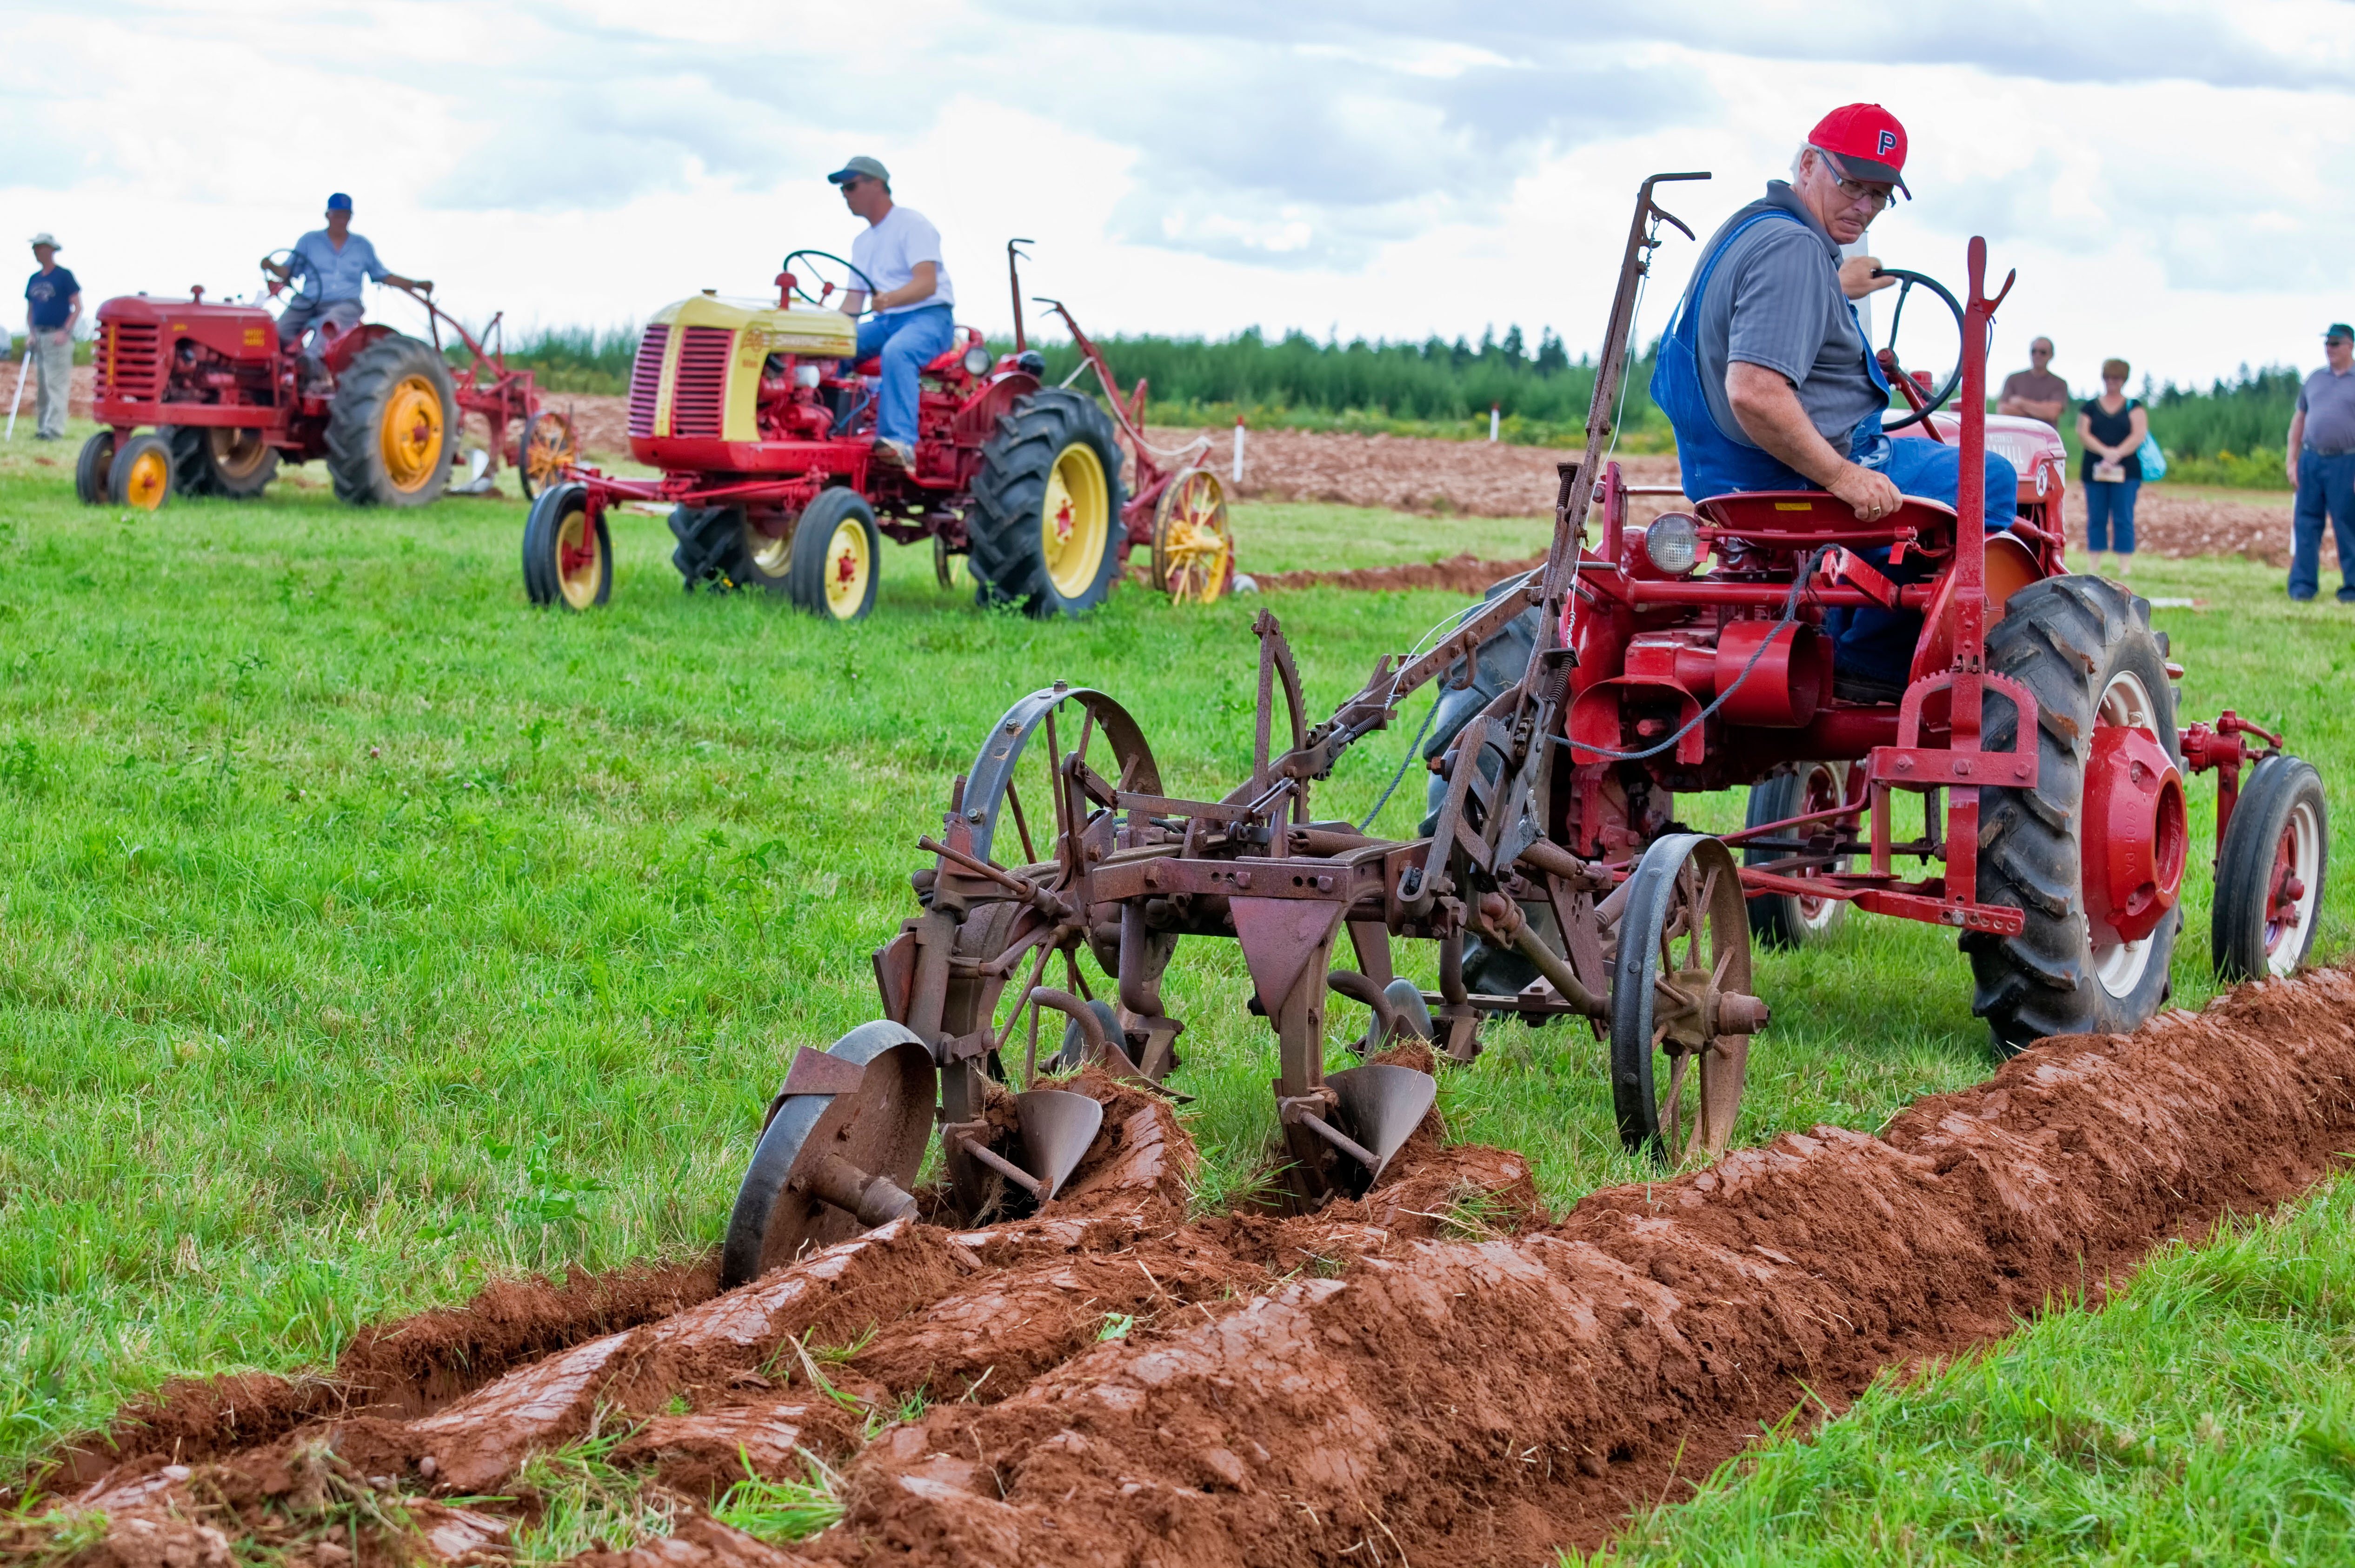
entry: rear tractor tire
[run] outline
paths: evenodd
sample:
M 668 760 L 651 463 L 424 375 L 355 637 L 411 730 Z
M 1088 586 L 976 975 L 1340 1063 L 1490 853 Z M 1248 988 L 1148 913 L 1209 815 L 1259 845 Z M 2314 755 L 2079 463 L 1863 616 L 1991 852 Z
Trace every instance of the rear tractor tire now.
M 328 421 L 326 461 L 337 496 L 347 504 L 412 507 L 436 500 L 446 489 L 460 428 L 453 390 L 446 365 L 429 344 L 392 334 L 364 347 L 337 379 Z
M 117 441 L 112 429 L 101 429 L 89 438 L 80 450 L 76 464 L 75 484 L 77 497 L 83 505 L 104 505 L 108 498 L 110 475 Z
M 172 460 L 169 446 L 155 433 L 140 433 L 130 438 L 114 452 L 109 469 L 107 496 L 111 505 L 137 510 L 155 511 L 165 506 L 172 495 Z
M 720 592 L 752 579 L 757 570 L 752 556 L 766 556 L 771 542 L 764 538 L 757 549 L 748 549 L 748 538 L 752 534 L 741 507 L 693 507 L 678 506 L 671 513 L 667 523 L 677 542 L 671 559 L 687 592 L 706 586 Z M 784 567 L 781 558 L 777 562 L 780 583 Z
M 258 429 L 184 426 L 162 428 L 157 432 L 172 450 L 175 487 L 183 496 L 218 496 L 245 499 L 261 494 L 276 475 L 281 455 Z
M 2170 964 L 2182 913 L 2177 904 L 2187 843 L 2174 697 L 2147 603 L 2102 578 L 2071 575 L 2041 581 L 2016 593 L 1986 640 L 1988 667 L 2026 685 L 2039 704 L 2039 779 L 2034 788 L 1982 790 L 1978 899 L 2022 910 L 2026 926 L 2017 937 L 1970 932 L 1959 939 L 1974 967 L 1974 1012 L 1987 1019 L 1997 1051 L 2007 1056 L 2049 1036 L 2132 1030 L 2157 1012 L 2170 992 Z M 1982 747 L 1990 753 L 2009 752 L 2017 735 L 2017 713 L 1999 691 L 1988 692 Z M 2110 799 L 2109 822 L 2135 816 L 2136 802 L 2115 796 L 2119 788 L 2141 791 L 2144 869 L 2134 871 L 2131 835 L 2114 847 L 2100 805 Z M 2115 891 L 2123 875 L 2143 887 L 2121 905 Z
M 982 464 L 966 518 L 971 566 L 981 601 L 1015 603 L 1033 616 L 1077 616 L 1105 599 L 1128 551 L 1120 456 L 1111 419 L 1091 399 L 1068 389 L 1045 388 L 1018 402 L 982 448 Z
M 575 611 L 604 606 L 610 600 L 613 569 L 609 533 L 602 512 L 591 524 L 583 485 L 565 484 L 543 490 L 529 512 L 523 541 L 523 568 L 527 596 L 535 606 L 555 606 Z

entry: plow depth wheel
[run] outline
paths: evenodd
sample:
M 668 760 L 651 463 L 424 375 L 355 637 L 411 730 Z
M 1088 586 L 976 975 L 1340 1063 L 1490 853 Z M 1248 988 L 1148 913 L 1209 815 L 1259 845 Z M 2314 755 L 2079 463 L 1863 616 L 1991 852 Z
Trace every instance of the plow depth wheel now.
M 1614 1099 L 1623 1145 L 1631 1152 L 1646 1150 L 1670 1169 L 1698 1152 L 1713 1157 L 1724 1150 L 1736 1125 L 1751 1036 L 1761 1019 L 1752 1018 L 1750 927 L 1734 859 L 1723 844 L 1704 835 L 1677 834 L 1657 839 L 1637 865 L 1619 923 L 1619 947 L 1612 978 L 1611 1067 Z
M 613 567 L 609 535 L 602 514 L 591 522 L 584 485 L 569 483 L 543 492 L 531 508 L 523 540 L 524 572 L 527 596 L 536 606 L 558 605 L 575 611 L 606 604 L 610 597 Z
M 447 366 L 427 343 L 391 334 L 364 347 L 337 379 L 327 426 L 327 463 L 338 497 L 350 505 L 422 506 L 441 496 L 448 482 L 459 421 Z
M 113 453 L 109 471 L 107 499 L 113 505 L 136 510 L 155 511 L 165 505 L 173 492 L 171 453 L 164 439 L 152 432 L 133 435 Z
M 1796 763 L 1792 771 L 1749 788 L 1746 827 L 1753 827 L 1839 806 L 1845 798 L 1847 763 L 1817 761 Z M 1849 906 L 1843 900 L 1764 893 L 1747 901 L 1752 933 L 1769 946 L 1801 947 L 1829 942 L 1843 926 Z M 1743 864 L 1754 867 L 1789 859 L 1799 851 L 1778 846 L 1744 848 Z M 1838 819 L 1792 830 L 1785 839 L 1819 835 L 1847 837 L 1853 825 Z M 1799 878 L 1848 869 L 1852 857 L 1839 856 L 1827 868 L 1795 869 L 1787 874 Z
M 792 533 L 784 589 L 794 604 L 812 613 L 838 622 L 864 619 L 873 608 L 879 592 L 880 538 L 871 507 L 857 492 L 840 487 L 825 490 L 805 511 Z M 766 565 L 756 560 L 753 576 L 767 583 Z
M 526 421 L 517 442 L 517 470 L 524 498 L 532 499 L 559 477 L 565 467 L 578 461 L 579 448 L 570 419 L 564 414 L 547 410 L 530 416 Z
M 2220 979 L 2233 980 L 2290 975 L 2306 960 L 2316 936 L 2328 859 L 2328 808 L 2321 779 L 2312 765 L 2295 756 L 2278 755 L 2261 760 L 2240 792 L 2218 859 L 2211 943 L 2216 972 Z
M 2008 1054 L 2051 1035 L 2131 1030 L 2155 1014 L 2165 1000 L 2180 913 L 2176 905 L 2185 846 L 2179 745 L 2164 652 L 2149 628 L 2148 603 L 2101 578 L 2070 575 L 2037 581 L 2015 594 L 1986 640 L 1988 667 L 2028 686 L 2040 706 L 2038 784 L 2031 789 L 1982 789 L 1977 878 L 1979 900 L 2021 909 L 2026 924 L 2018 937 L 1966 931 L 1959 941 L 1973 965 L 1976 1012 L 1987 1019 L 1996 1049 Z M 1982 744 L 1990 753 L 2010 751 L 2019 725 L 2009 699 L 1988 692 Z
M 1120 475 L 1122 461 L 1110 419 L 1092 400 L 1063 389 L 1045 389 L 1022 400 L 982 448 L 982 464 L 965 520 L 970 546 L 970 566 L 983 598 L 1018 603 L 1031 615 L 1075 615 L 1095 606 L 1108 594 L 1128 545 L 1121 518 L 1124 499 Z
M 1215 473 L 1199 467 L 1184 471 L 1173 478 L 1156 505 L 1151 552 L 1153 586 L 1180 603 L 1211 603 L 1231 587 L 1234 571 L 1234 550 L 1224 487 Z

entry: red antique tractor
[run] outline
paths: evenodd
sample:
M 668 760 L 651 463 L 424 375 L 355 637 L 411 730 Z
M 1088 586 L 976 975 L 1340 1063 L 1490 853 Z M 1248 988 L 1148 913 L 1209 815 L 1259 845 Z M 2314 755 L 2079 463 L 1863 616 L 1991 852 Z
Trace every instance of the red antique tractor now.
M 540 409 L 531 372 L 513 369 L 423 295 L 411 293 L 427 311 L 434 340 L 429 344 L 373 323 L 341 333 L 324 325 L 313 337 L 325 377 L 306 379 L 299 344 L 281 346 L 273 316 L 258 304 L 206 302 L 197 287 L 186 301 L 139 295 L 111 298 L 99 308 L 94 415 L 104 428 L 85 443 L 76 467 L 77 492 L 83 502 L 155 509 L 174 494 L 253 496 L 269 485 L 281 463 L 325 459 L 338 497 L 352 504 L 405 507 L 428 503 L 444 493 L 464 414 L 479 413 L 490 422 L 494 453 L 516 432 L 515 454 L 527 496 L 576 454 L 569 419 Z M 441 347 L 440 326 L 446 322 L 470 349 L 473 361 L 453 375 Z
M 1389 659 L 1327 719 L 1311 720 L 1281 627 L 1261 614 L 1252 768 L 1222 795 L 1172 795 L 1140 726 L 1111 695 L 1057 683 L 1021 698 L 986 735 L 912 880 L 918 909 L 874 955 L 882 1018 L 794 1059 L 748 1165 L 726 1239 L 723 1285 L 913 1208 L 908 1189 L 935 1131 L 957 1210 L 1020 1213 L 1052 1197 L 1107 1129 L 1100 1103 L 1040 1076 L 1084 1062 L 1151 1084 L 1172 1071 L 1185 1024 L 1167 1014 L 1161 980 L 1182 937 L 1238 943 L 1252 998 L 1276 1035 L 1274 1093 L 1295 1206 L 1365 1192 L 1434 1101 L 1431 1074 L 1379 1060 L 1326 1072 L 1327 1009 L 1336 996 L 1369 1011 L 1361 1054 L 1416 1035 L 1470 1062 L 1483 1018 L 1582 1019 L 1604 1040 L 1620 1138 L 1668 1166 L 1714 1157 L 1734 1136 L 1753 1042 L 1771 1019 L 1753 985 L 1753 940 L 1817 941 L 1849 905 L 1956 931 L 1998 1051 L 2051 1035 L 2135 1028 L 2167 998 L 2189 843 L 2185 774 L 2220 772 L 2213 957 L 2224 976 L 2288 973 L 2313 942 L 2327 862 L 2327 808 L 2317 772 L 2235 715 L 2179 728 L 2174 665 L 2142 599 L 2063 567 L 2055 443 L 2021 430 L 2023 517 L 1987 534 L 1985 350 L 1997 297 L 1985 295 L 1985 241 L 1970 241 L 1958 373 L 1913 403 L 1916 438 L 1957 441 L 1964 485 L 1953 508 L 1916 498 L 1870 524 L 1820 491 L 1716 496 L 1635 528 L 1609 443 L 1637 287 L 1668 216 L 1645 181 L 1626 243 L 1580 461 L 1561 464 L 1554 539 L 1544 565 L 1466 609 L 1432 645 Z M 1433 779 L 1428 819 L 1403 840 L 1316 811 L 1311 799 L 1349 746 L 1394 722 L 1405 695 L 1440 680 L 1442 734 L 1421 752 Z M 1871 604 L 1921 615 L 1910 680 L 1892 700 L 1842 697 L 1827 613 Z M 1678 795 L 1748 787 L 1749 824 L 1721 836 L 1682 825 Z M 1391 971 L 1395 937 L 1435 943 L 1437 990 L 1425 993 Z M 1896 582 L 1858 552 L 1887 546 L 1923 558 L 1924 581 Z M 1082 951 L 1112 980 L 1089 996 Z M 1927 418 L 1959 386 L 1959 418 Z M 1357 967 L 1335 963 L 1346 932 Z
M 536 505 L 524 535 L 524 581 L 532 603 L 584 609 L 607 603 L 612 582 L 609 515 L 618 505 L 668 507 L 676 567 L 687 588 L 757 586 L 836 621 L 863 618 L 875 603 L 882 535 L 904 544 L 931 539 L 940 584 L 952 586 L 954 559 L 966 556 L 979 601 L 1017 604 L 1033 615 L 1080 614 L 1103 601 L 1133 548 L 1150 549 L 1154 586 L 1182 600 L 1212 601 L 1232 583 L 1235 564 L 1223 485 L 1199 460 L 1208 441 L 1171 453 L 1144 439 L 1145 382 L 1123 395 L 1099 351 L 1059 302 L 1046 301 L 1069 325 L 1082 361 L 1106 391 L 1110 411 L 1080 390 L 1040 384 L 1043 362 L 1023 337 L 1016 241 L 1007 246 L 1016 311 L 1016 350 L 994 357 L 973 328 L 922 370 L 915 461 L 906 468 L 875 460 L 877 363 L 854 364 L 855 324 L 825 302 L 844 287 L 876 292 L 853 265 L 820 251 L 798 251 L 786 257 L 775 304 L 725 301 L 710 291 L 660 310 L 644 331 L 630 381 L 629 439 L 632 457 L 662 471 L 658 480 L 626 479 L 577 465 Z

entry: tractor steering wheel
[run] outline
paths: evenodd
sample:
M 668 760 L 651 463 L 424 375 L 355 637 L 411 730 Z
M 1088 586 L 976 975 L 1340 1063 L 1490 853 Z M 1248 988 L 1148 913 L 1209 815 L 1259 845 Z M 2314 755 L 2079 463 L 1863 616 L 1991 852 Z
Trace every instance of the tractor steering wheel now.
M 1945 304 L 1955 318 L 1959 344 L 1963 338 L 1966 317 L 1964 308 L 1946 287 L 1926 274 L 1905 270 L 1883 268 L 1875 270 L 1872 276 L 1900 279 L 1901 289 L 1891 312 L 1889 336 L 1883 350 L 1904 374 L 1893 350 L 1907 298 L 1917 284 L 1928 290 Z M 1898 421 L 1883 422 L 1883 433 L 1893 432 L 1924 421 L 1950 400 L 1961 381 L 1963 371 L 1960 357 L 1945 381 L 1921 407 Z
M 861 270 L 851 262 L 830 253 L 815 250 L 798 250 L 786 255 L 780 271 L 794 276 L 793 294 L 813 306 L 825 306 L 832 295 L 856 289 L 867 293 L 870 309 L 874 295 L 880 292 Z M 839 281 L 828 274 L 839 272 Z M 816 262 L 826 263 L 823 268 L 810 264 Z M 818 292 L 810 292 L 814 283 Z
M 264 288 L 262 299 L 273 298 L 284 290 L 293 292 L 288 305 L 310 305 L 317 304 L 323 288 L 322 281 L 315 272 L 306 272 L 298 278 L 282 281 L 265 267 L 261 268 L 261 276 Z M 282 248 L 268 254 L 263 261 L 283 266 L 289 266 L 297 254 L 291 249 Z

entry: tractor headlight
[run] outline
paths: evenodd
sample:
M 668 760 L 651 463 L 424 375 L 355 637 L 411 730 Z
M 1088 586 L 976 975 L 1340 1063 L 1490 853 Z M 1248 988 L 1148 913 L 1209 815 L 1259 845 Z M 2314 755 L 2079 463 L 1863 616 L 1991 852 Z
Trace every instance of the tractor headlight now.
M 802 389 L 814 389 L 820 385 L 822 379 L 821 368 L 814 364 L 796 365 L 794 374 L 794 384 Z
M 1700 543 L 1698 528 L 1694 518 L 1685 514 L 1667 513 L 1657 518 L 1645 530 L 1645 552 L 1655 568 L 1673 577 L 1691 571 L 1699 560 Z
M 969 375 L 978 377 L 986 373 L 993 362 L 993 357 L 986 347 L 977 344 L 967 349 L 963 360 L 964 368 Z

